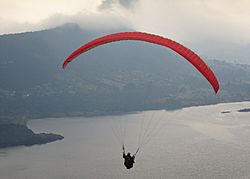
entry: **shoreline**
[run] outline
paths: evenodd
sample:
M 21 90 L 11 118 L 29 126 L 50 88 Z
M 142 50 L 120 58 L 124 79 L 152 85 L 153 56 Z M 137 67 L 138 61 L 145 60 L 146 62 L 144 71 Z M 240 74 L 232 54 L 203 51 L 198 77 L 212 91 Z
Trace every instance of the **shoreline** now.
M 138 111 L 122 112 L 123 111 L 108 112 L 98 111 L 86 113 L 86 112 L 81 113 L 63 114 L 51 115 L 37 116 L 34 118 L 30 118 L 26 119 L 26 123 L 22 118 L 22 123 L 18 124 L 18 119 L 13 120 L 11 123 L 4 123 L 0 124 L 0 148 L 5 148 L 21 146 L 25 146 L 40 145 L 64 139 L 62 135 L 50 133 L 35 133 L 30 129 L 28 127 L 27 122 L 33 120 L 54 118 L 81 117 L 90 117 L 88 118 L 94 117 L 109 116 L 126 115 L 139 113 L 147 111 L 157 111 L 164 110 L 169 111 L 184 110 L 189 108 L 202 107 L 216 106 L 220 106 L 224 104 L 230 104 L 235 105 L 244 103 L 249 104 L 247 107 L 243 107 L 239 109 L 235 109 L 235 111 L 240 112 L 241 112 L 241 110 L 247 109 L 247 112 L 250 112 L 250 101 L 242 101 L 240 102 L 235 102 L 221 103 L 204 105 L 190 106 L 174 109 L 168 110 L 170 109 L 154 109 Z M 7 139 L 6 140 L 6 136 L 11 138 Z M 10 142 L 14 140 L 15 142 L 13 143 Z M 224 109 L 223 108 L 222 113 L 223 111 L 228 109 Z M 16 132 L 18 133 L 14 133 L 14 131 Z
M 184 107 L 172 109 L 149 109 L 133 111 L 125 112 L 120 111 L 110 112 L 101 112 L 97 113 L 91 112 L 92 113 L 85 112 L 76 114 L 58 115 L 43 116 L 39 117 L 31 118 L 27 119 L 28 121 L 31 120 L 43 119 L 56 118 L 60 118 L 77 117 L 84 117 L 88 118 L 95 117 L 115 116 L 124 115 L 135 114 L 147 111 L 159 111 L 163 110 L 168 111 L 173 111 L 182 110 L 190 108 L 201 107 L 206 107 L 218 105 L 219 106 L 225 104 L 232 104 L 249 103 L 250 106 L 250 103 L 250 101 L 239 101 L 235 102 L 229 102 L 212 104 L 202 105 L 192 105 Z M 240 109 L 238 110 L 243 110 L 241 109 Z M 249 109 L 250 107 L 249 105 Z
M 13 124 L 1 124 L 0 127 L 0 148 L 7 148 L 21 146 L 27 146 L 40 145 L 64 139 L 65 138 L 61 135 L 52 133 L 35 133 L 25 125 Z

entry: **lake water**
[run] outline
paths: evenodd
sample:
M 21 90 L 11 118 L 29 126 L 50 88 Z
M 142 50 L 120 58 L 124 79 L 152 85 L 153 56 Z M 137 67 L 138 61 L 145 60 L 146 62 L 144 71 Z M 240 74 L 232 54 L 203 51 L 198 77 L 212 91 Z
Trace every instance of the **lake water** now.
M 112 179 L 127 178 L 131 179 L 176 178 L 250 178 L 250 113 L 241 113 L 236 111 L 243 108 L 250 108 L 250 102 L 223 104 L 199 107 L 194 107 L 173 111 L 150 111 L 133 114 L 118 116 L 112 116 L 85 118 L 81 117 L 73 118 L 58 118 L 31 120 L 27 125 L 36 132 L 50 132 L 62 134 L 66 139 L 43 145 L 37 145 L 30 147 L 17 147 L 4 149 L 0 149 L 0 179 Z M 136 158 L 136 162 L 134 168 L 130 170 L 126 170 L 123 165 L 122 152 L 120 142 L 125 139 L 127 151 L 135 152 L 140 143 L 142 146 Z M 223 111 L 232 111 L 229 113 L 220 113 Z

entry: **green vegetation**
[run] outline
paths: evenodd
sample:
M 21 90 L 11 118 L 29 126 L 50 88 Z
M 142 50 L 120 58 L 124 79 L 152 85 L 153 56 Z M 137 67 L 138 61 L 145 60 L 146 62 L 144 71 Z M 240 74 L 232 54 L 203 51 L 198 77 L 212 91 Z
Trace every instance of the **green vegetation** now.
M 80 28 L 76 25 L 71 24 L 53 29 L 42 31 L 0 36 L 0 115 L 0 124 L 25 124 L 27 119 L 50 117 L 77 116 L 83 115 L 87 116 L 125 113 L 144 110 L 161 109 L 176 109 L 189 106 L 213 104 L 224 102 L 245 101 L 250 100 L 250 66 L 205 59 L 218 77 L 221 87 L 220 92 L 216 96 L 207 81 L 189 64 L 178 55 L 169 50 L 154 45 L 141 42 L 119 42 L 99 47 L 79 57 L 65 70 L 60 69 L 64 58 L 76 48 L 88 41 L 106 33 L 102 31 L 89 31 Z M 122 30 L 116 29 L 108 32 L 116 32 Z

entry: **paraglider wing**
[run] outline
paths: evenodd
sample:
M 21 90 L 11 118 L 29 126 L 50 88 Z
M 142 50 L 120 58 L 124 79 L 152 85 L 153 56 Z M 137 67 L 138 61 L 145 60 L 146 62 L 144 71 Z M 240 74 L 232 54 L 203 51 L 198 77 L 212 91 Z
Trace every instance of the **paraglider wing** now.
M 72 53 L 64 62 L 62 67 L 65 68 L 69 62 L 70 62 L 75 58 L 81 54 L 91 49 L 104 44 L 117 41 L 126 40 L 136 40 L 143 41 L 167 47 L 178 53 L 191 63 L 208 81 L 212 86 L 216 94 L 218 92 L 219 88 L 219 84 L 217 79 L 213 72 L 208 66 L 199 56 L 189 49 L 178 43 L 174 41 L 157 35 L 140 32 L 120 32 L 122 33 L 117 33 L 108 35 L 101 37 L 89 42 L 86 44 L 82 46 Z

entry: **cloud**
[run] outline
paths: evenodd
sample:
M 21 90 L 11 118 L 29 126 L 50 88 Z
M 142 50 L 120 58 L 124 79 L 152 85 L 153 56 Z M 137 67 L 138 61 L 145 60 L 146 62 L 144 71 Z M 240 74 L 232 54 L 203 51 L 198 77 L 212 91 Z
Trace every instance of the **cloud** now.
M 211 0 L 207 1 L 203 0 L 143 0 L 91 0 L 91 4 L 88 0 L 77 0 L 72 3 L 65 0 L 58 0 L 52 1 L 46 0 L 33 3 L 33 0 L 27 0 L 25 4 L 15 0 L 3 0 L 7 3 L 1 4 L 0 19 L 1 23 L 0 30 L 0 34 L 7 33 L 20 32 L 37 30 L 55 27 L 67 23 L 76 23 L 85 28 L 94 29 L 125 27 L 129 27 L 138 31 L 144 31 L 161 35 L 175 40 L 188 46 L 199 53 L 210 58 L 237 59 L 246 59 L 243 61 L 250 61 L 249 53 L 244 52 L 245 56 L 241 51 L 236 52 L 236 46 L 241 47 L 238 49 L 245 49 L 246 44 L 250 44 L 250 0 Z M 11 12 L 9 7 L 15 8 Z M 12 5 L 8 4 L 12 1 Z
M 0 34 L 9 34 L 13 33 L 24 32 L 34 30 L 38 30 L 41 28 L 35 25 L 35 24 L 24 22 L 22 23 L 14 21 L 9 20 L 2 18 L 0 18 L 1 23 L 0 30 Z
M 112 5 L 116 2 L 113 0 L 103 0 L 101 4 L 98 8 L 100 9 L 98 10 L 104 10 L 113 8 L 112 7 Z
M 104 12 L 106 13 L 99 12 L 95 12 L 83 11 L 77 13 L 73 15 L 59 14 L 61 13 L 54 14 L 42 20 L 37 23 L 31 23 L 23 22 L 16 23 L 18 22 L 8 20 L 1 18 L 0 19 L 1 23 L 0 30 L 0 34 L 6 34 L 6 31 L 9 35 L 11 33 L 16 33 L 46 29 L 53 28 L 68 23 L 75 23 L 79 25 L 83 28 L 92 30 L 93 29 L 101 29 L 105 30 L 110 29 L 127 28 L 131 27 L 131 25 L 129 21 L 122 15 L 113 14 L 116 12 Z
M 221 1 L 213 0 L 208 1 L 200 0 L 190 0 L 186 1 L 182 0 L 159 0 L 155 1 L 149 0 L 141 0 L 136 5 L 135 10 L 130 18 L 134 28 L 139 31 L 145 31 L 162 35 L 175 40 L 188 46 L 199 54 L 206 57 L 231 61 L 236 61 L 250 64 L 250 56 L 246 52 L 242 53 L 243 50 L 236 50 L 236 46 L 239 49 L 245 49 L 250 47 L 250 10 L 249 12 L 250 5 L 250 1 L 246 0 L 240 0 L 236 1 L 230 0 L 219 0 Z
M 250 42 L 250 11 L 248 10 L 250 7 L 250 2 L 242 0 L 237 1 L 227 0 L 219 0 L 221 1 L 213 0 L 209 1 L 197 0 L 187 0 L 189 1 L 177 0 L 173 1 L 169 0 L 160 0 L 154 1 L 148 0 L 144 0 L 139 2 L 132 20 L 137 29 L 143 29 L 170 36 L 184 41 L 195 40 L 208 40 L 215 39 L 216 41 L 225 40 L 241 43 Z
M 249 12 L 250 4 L 249 0 L 240 0 L 236 1 L 230 0 L 212 0 L 208 1 L 200 0 L 158 0 L 154 1 L 150 0 L 92 0 L 90 4 L 88 0 L 77 0 L 72 3 L 64 0 L 55 0 L 56 4 L 48 0 L 35 2 L 34 4 L 32 0 L 27 0 L 25 4 L 15 0 L 5 0 L 5 8 L 0 8 L 2 10 L 7 9 L 8 2 L 12 2 L 11 7 L 14 7 L 15 13 L 8 11 L 0 11 L 2 19 L 1 19 L 0 33 L 12 32 L 14 31 L 19 32 L 25 30 L 32 30 L 42 28 L 47 28 L 65 23 L 72 22 L 83 24 L 87 27 L 96 27 L 101 28 L 101 26 L 107 27 L 108 25 L 115 26 L 126 24 L 130 24 L 134 29 L 160 34 L 183 42 L 213 40 L 217 42 L 222 41 L 229 41 L 237 43 L 250 43 L 250 10 Z M 37 4 L 42 7 L 42 11 L 37 10 Z M 11 14 L 8 16 L 4 15 L 7 13 Z
M 135 3 L 139 1 L 140 0 L 118 0 L 119 4 L 126 8 L 132 8 L 135 4 Z
M 126 9 L 132 9 L 134 7 L 135 3 L 139 1 L 140 0 L 102 0 L 102 1 L 101 5 L 97 8 L 100 10 L 109 10 L 113 8 L 114 6 L 118 6 L 117 5 L 122 7 Z
M 46 19 L 39 24 L 44 27 L 54 27 L 65 24 L 66 23 L 75 23 L 79 25 L 85 29 L 112 29 L 124 27 L 130 27 L 129 22 L 127 19 L 120 15 L 116 15 L 115 16 L 113 12 L 106 13 L 90 12 L 83 11 L 85 12 L 78 12 L 77 14 L 73 15 L 55 14 Z

